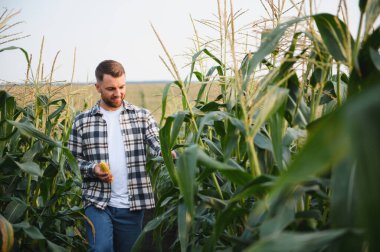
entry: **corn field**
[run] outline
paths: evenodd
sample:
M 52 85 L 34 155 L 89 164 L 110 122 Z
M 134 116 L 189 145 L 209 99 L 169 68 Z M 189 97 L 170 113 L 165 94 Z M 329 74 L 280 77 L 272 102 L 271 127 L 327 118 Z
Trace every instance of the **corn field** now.
M 199 22 L 220 33 L 218 38 L 207 42 L 196 34 L 187 77 L 183 80 L 158 31 L 152 26 L 166 57 L 161 59 L 173 76 L 174 81 L 166 85 L 162 95 L 160 130 L 162 157 L 150 158 L 148 168 L 157 200 L 153 219 L 148 222 L 134 247 L 134 251 L 140 251 L 148 234 L 152 235 L 154 243 L 151 249 L 155 251 L 257 251 L 261 252 L 346 251 L 376 252 L 380 245 L 378 235 L 380 231 L 380 202 L 378 198 L 380 173 L 380 27 L 375 27 L 380 11 L 380 1 L 360 0 L 357 4 L 361 14 L 356 39 L 347 25 L 345 2 L 341 0 L 337 15 L 305 13 L 301 11 L 306 1 L 291 5 L 297 14 L 289 19 L 285 15 L 285 1 L 278 1 L 277 5 L 270 1 L 262 2 L 273 15 L 267 20 L 252 23 L 251 29 L 235 27 L 235 22 L 242 13 L 234 10 L 232 4 L 218 2 L 218 13 L 216 20 Z M 46 93 L 37 93 L 34 101 L 24 106 L 19 106 L 14 97 L 3 90 L 0 94 L 0 177 L 1 241 L 2 251 L 65 251 L 86 251 L 83 226 L 86 219 L 81 204 L 80 191 L 81 180 L 76 161 L 66 147 L 73 117 L 79 111 L 71 106 L 67 99 L 54 99 Z M 174 89 L 181 94 L 181 109 L 172 114 L 165 113 L 170 93 Z M 51 78 L 43 79 L 38 69 L 25 84 L 38 86 L 51 82 Z M 252 51 L 240 49 L 254 46 L 248 42 L 241 43 L 241 33 L 246 40 L 248 31 L 251 38 L 260 38 L 259 46 Z M 196 99 L 190 99 L 188 93 L 194 81 L 201 83 Z M 8 47 L 0 50 L 20 50 L 30 64 L 31 58 L 23 48 Z M 6 12 L 0 20 L 4 27 L 9 20 Z M 171 159 L 171 150 L 177 151 L 178 160 Z M 216 87 L 218 94 L 208 92 Z

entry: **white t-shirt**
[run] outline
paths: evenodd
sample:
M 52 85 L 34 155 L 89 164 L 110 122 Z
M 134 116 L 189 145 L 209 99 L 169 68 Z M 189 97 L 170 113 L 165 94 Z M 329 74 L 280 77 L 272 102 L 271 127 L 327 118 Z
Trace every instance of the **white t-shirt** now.
M 108 111 L 100 107 L 100 109 L 107 124 L 107 133 L 109 160 L 109 164 L 113 177 L 113 181 L 111 184 L 111 198 L 109 204 L 110 206 L 118 208 L 129 208 L 128 187 L 128 181 L 127 160 L 125 154 L 125 149 L 121 130 L 120 121 L 120 115 L 122 111 L 123 107 L 122 105 L 118 110 L 114 111 Z

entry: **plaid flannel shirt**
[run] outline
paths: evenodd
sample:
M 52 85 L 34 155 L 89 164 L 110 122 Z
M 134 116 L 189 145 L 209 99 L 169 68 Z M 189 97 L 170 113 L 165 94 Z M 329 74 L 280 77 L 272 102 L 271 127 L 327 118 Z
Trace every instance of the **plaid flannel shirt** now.
M 130 206 L 131 211 L 136 210 L 153 208 L 155 204 L 150 179 L 145 170 L 146 164 L 146 146 L 149 146 L 150 153 L 156 156 L 160 154 L 160 147 L 158 135 L 158 126 L 149 111 L 125 102 L 123 103 L 124 109 L 120 116 L 120 122 L 127 160 L 128 178 L 128 190 Z M 107 206 L 111 196 L 111 184 L 101 181 L 95 176 L 94 167 L 102 161 L 109 163 L 107 135 L 107 126 L 100 110 L 99 102 L 93 107 L 75 117 L 68 145 L 69 149 L 77 159 L 82 177 L 82 197 L 85 208 L 90 205 L 103 209 Z

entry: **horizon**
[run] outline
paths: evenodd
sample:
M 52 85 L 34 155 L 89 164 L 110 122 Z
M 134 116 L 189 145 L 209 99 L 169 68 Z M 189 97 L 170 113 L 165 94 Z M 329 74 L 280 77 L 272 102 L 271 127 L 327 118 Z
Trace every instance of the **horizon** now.
M 148 84 L 166 84 L 174 82 L 174 80 L 127 80 L 126 82 L 127 86 L 129 84 L 135 85 L 136 84 L 143 84 L 141 85 Z M 88 82 L 82 81 L 73 82 L 63 81 L 54 81 L 56 82 L 48 83 L 41 83 L 44 85 L 52 84 L 53 85 L 65 85 L 67 84 L 80 85 L 95 84 L 95 82 L 89 81 Z M 25 85 L 25 83 L 23 82 L 10 82 L 8 83 L 0 81 L 0 86 L 4 86 L 21 85 Z M 29 83 L 26 85 L 34 85 L 34 83 Z M 192 83 L 196 83 L 198 81 L 192 81 Z

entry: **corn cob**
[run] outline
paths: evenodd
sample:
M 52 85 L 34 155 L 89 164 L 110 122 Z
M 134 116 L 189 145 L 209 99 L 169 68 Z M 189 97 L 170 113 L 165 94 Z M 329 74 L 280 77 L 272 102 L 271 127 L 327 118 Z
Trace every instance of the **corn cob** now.
M 106 172 L 109 174 L 111 174 L 111 179 L 110 183 L 111 182 L 113 181 L 113 177 L 110 169 L 107 163 L 103 162 L 100 162 L 99 164 L 101 171 Z
M 110 170 L 108 164 L 104 162 L 101 162 L 99 165 L 101 169 L 101 171 L 105 172 L 110 173 Z

